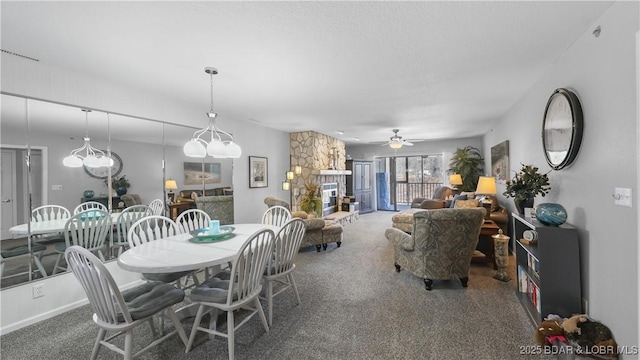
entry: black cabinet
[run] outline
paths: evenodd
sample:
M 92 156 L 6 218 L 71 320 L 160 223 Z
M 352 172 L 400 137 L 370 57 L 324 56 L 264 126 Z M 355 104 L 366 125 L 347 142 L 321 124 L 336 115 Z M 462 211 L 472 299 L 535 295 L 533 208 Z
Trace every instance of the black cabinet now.
M 557 226 L 547 226 L 534 219 L 524 217 L 517 214 L 512 214 L 513 222 L 513 230 L 512 237 L 516 253 L 517 297 L 535 325 L 539 323 L 550 314 L 556 314 L 562 317 L 570 317 L 574 314 L 582 313 L 580 260 L 578 232 L 576 228 L 568 224 Z
M 373 211 L 373 174 L 373 164 L 371 161 L 357 160 L 346 160 L 346 169 L 352 171 L 352 175 L 346 175 L 346 188 L 347 196 L 355 196 L 355 201 L 359 203 L 360 213 L 367 213 Z

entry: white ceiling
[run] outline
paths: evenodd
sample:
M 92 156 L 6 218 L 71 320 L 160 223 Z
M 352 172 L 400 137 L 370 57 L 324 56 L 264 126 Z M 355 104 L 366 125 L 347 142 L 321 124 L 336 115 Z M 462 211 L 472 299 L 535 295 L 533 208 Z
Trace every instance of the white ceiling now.
M 430 2 L 24 2 L 1 1 L 1 46 L 3 50 L 22 54 L 51 64 L 153 93 L 161 93 L 206 111 L 209 107 L 209 76 L 204 73 L 204 66 L 215 66 L 221 73 L 214 78 L 215 110 L 222 116 L 256 122 L 271 128 L 287 131 L 315 130 L 350 142 L 356 136 L 364 143 L 389 139 L 396 127 L 405 138 L 439 139 L 480 135 L 486 132 L 523 94 L 593 23 L 613 2 L 604 2 Z M 201 122 L 186 125 L 202 126 Z

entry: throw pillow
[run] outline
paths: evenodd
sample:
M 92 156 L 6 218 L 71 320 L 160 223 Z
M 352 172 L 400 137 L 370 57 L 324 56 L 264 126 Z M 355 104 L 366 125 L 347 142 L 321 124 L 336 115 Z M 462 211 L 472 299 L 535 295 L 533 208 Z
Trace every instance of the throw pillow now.
M 476 199 L 472 199 L 468 200 L 457 200 L 456 199 L 454 208 L 472 208 L 479 207 L 479 201 Z
M 456 200 L 467 200 L 468 198 L 466 194 L 464 195 L 460 194 L 456 194 L 451 202 L 450 207 L 450 208 L 454 208 Z
M 475 197 L 475 192 L 461 192 L 460 195 L 466 195 L 468 199 L 474 199 Z

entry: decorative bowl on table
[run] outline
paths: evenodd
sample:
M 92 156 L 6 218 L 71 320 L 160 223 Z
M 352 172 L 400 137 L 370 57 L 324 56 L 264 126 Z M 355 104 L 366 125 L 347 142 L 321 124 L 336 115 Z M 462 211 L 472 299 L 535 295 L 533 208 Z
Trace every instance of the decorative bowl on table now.
M 210 233 L 209 228 L 203 228 L 194 230 L 189 233 L 193 236 L 188 240 L 196 243 L 207 243 L 224 240 L 231 238 L 236 235 L 233 232 L 236 230 L 233 226 L 224 225 L 226 226 L 220 226 L 219 232 L 214 234 Z

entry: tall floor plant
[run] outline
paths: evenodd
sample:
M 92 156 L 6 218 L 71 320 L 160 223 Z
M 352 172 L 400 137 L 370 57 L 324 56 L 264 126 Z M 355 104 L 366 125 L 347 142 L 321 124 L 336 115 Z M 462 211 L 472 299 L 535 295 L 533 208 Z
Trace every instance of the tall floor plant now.
M 474 147 L 469 146 L 462 148 L 458 148 L 452 156 L 449 163 L 450 168 L 448 170 L 448 174 L 460 174 L 462 178 L 463 184 L 457 187 L 462 191 L 475 191 L 478 182 L 478 178 L 484 173 L 484 160 L 481 155 L 480 150 Z

